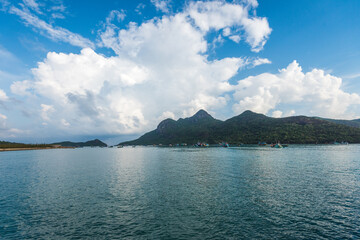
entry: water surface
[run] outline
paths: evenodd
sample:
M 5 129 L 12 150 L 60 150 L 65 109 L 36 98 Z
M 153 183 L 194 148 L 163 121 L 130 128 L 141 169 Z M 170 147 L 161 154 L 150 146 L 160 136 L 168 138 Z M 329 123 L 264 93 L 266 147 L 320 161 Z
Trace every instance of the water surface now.
M 0 152 L 0 239 L 82 238 L 97 239 L 235 239 L 243 238 L 292 239 L 360 239 L 360 145 L 328 146 L 293 146 L 283 149 L 273 149 L 265 147 L 211 148 L 159 148 L 145 147 L 113 149 L 93 148 L 40 150 L 34 151 Z

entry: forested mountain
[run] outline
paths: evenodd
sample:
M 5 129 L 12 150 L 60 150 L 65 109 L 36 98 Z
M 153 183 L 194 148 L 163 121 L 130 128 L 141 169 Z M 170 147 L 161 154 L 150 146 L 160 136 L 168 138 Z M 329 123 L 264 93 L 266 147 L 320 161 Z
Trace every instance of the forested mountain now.
M 324 120 L 316 117 L 297 116 L 282 118 L 273 118 L 260 114 L 249 111 L 246 111 L 239 115 L 224 121 L 216 120 L 204 110 L 201 110 L 191 117 L 177 120 L 167 119 L 161 122 L 155 130 L 147 133 L 135 140 L 121 143 L 131 145 L 166 144 L 178 144 L 182 143 L 193 144 L 199 142 L 205 142 L 213 144 L 225 141 L 234 144 L 244 143 L 247 144 L 254 144 L 260 141 L 264 142 L 273 143 L 279 141 L 283 143 L 330 143 L 336 141 L 346 141 L 350 143 L 360 143 L 360 128 L 339 124 L 328 119 Z

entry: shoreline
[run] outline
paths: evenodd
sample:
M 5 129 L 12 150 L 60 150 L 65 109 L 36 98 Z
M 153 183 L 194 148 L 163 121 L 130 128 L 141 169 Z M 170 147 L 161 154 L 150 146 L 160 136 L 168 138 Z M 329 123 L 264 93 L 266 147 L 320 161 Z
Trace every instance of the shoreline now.
M 75 149 L 75 147 L 35 147 L 33 148 L 29 147 L 25 147 L 23 148 L 0 148 L 0 152 L 14 151 L 18 151 L 35 150 L 39 150 L 56 149 Z

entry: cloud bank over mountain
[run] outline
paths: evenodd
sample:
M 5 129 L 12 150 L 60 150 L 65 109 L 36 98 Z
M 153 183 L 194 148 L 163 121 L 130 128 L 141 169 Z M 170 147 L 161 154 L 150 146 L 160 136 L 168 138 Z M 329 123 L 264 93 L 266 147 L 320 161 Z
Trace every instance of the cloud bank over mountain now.
M 271 64 L 271 59 L 258 56 L 263 49 L 272 32 L 266 17 L 256 15 L 257 1 L 226 2 L 222 1 L 191 1 L 180 11 L 172 13 L 171 1 L 151 1 L 157 11 L 163 13 L 163 17 L 154 17 L 139 23 L 131 22 L 122 24 L 127 17 L 126 11 L 113 9 L 100 25 L 94 41 L 40 19 L 43 9 L 33 0 L 17 6 L 9 3 L 6 7 L 10 13 L 19 16 L 22 21 L 43 35 L 57 42 L 63 42 L 82 48 L 78 53 L 51 52 L 31 70 L 32 77 L 22 81 L 14 81 L 9 88 L 13 98 L 19 98 L 17 106 L 23 114 L 32 119 L 32 128 L 29 132 L 36 132 L 40 134 L 67 134 L 78 135 L 127 134 L 140 133 L 153 128 L 161 120 L 168 117 L 174 118 L 190 116 L 200 109 L 205 109 L 213 113 L 227 108 L 238 114 L 245 110 L 251 110 L 277 117 L 293 115 L 299 112 L 329 117 L 346 117 L 351 118 L 358 116 L 350 109 L 360 104 L 360 95 L 342 90 L 342 79 L 328 74 L 319 68 L 304 72 L 296 60 L 277 73 L 265 73 L 241 79 L 237 77 L 240 70 L 266 64 Z M 248 46 L 252 57 L 245 56 L 214 58 L 209 57 L 211 51 L 225 41 Z M 0 104 L 6 105 L 9 100 L 9 94 L 0 89 Z M 1 115 L 1 124 L 5 130 L 9 121 L 5 115 Z M 100 49 L 107 49 L 114 53 L 106 55 L 101 53 Z M 59 11 L 55 13 L 62 13 L 66 7 L 62 7 Z
M 246 110 L 252 110 L 256 112 L 266 114 L 271 110 L 275 110 L 273 116 L 278 117 L 282 116 L 282 112 L 276 109 L 279 104 L 301 104 L 310 114 L 324 117 L 341 118 L 347 117 L 349 118 L 356 117 L 351 113 L 346 112 L 351 106 L 360 104 L 360 96 L 355 93 L 349 93 L 345 92 L 341 89 L 342 83 L 342 79 L 325 73 L 322 69 L 317 69 L 304 73 L 300 65 L 295 60 L 286 67 L 282 69 L 276 74 L 266 73 L 240 80 L 235 88 L 234 99 L 238 102 L 232 106 L 235 113 L 240 113 Z M 284 115 L 292 115 L 296 113 L 294 110 Z
M 152 19 L 139 25 L 131 22 L 127 28 L 120 28 L 112 21 L 116 18 L 120 22 L 125 16 L 115 18 L 113 10 L 107 19 L 103 31 L 99 31 L 99 47 L 111 48 L 117 54 L 109 58 L 89 48 L 83 48 L 79 54 L 49 53 L 44 61 L 32 70 L 34 80 L 14 83 L 11 88 L 14 94 L 30 95 L 29 89 L 33 95 L 40 97 L 43 102 L 38 106 L 43 126 L 53 126 L 64 131 L 80 134 L 93 133 L 93 134 L 110 133 L 124 134 L 143 131 L 154 125 L 163 116 L 189 116 L 201 108 L 215 110 L 226 106 L 228 102 L 228 93 L 234 89 L 228 81 L 237 74 L 240 69 L 248 65 L 254 66 L 269 62 L 270 60 L 259 58 L 235 57 L 209 60 L 207 54 L 209 43 L 206 39 L 207 34 L 224 29 L 242 35 L 253 51 L 257 52 L 262 49 L 271 31 L 266 19 L 248 15 L 250 6 L 246 5 L 216 1 L 212 2 L 192 2 L 183 12 Z

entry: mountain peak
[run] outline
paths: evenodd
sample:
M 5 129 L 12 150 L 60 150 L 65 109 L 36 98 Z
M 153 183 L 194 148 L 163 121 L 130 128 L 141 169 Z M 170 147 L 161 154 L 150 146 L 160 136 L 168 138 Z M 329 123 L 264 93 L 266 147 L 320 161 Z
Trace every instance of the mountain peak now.
M 159 125 L 158 125 L 156 130 L 159 132 L 167 131 L 165 130 L 173 127 L 174 126 L 175 126 L 176 121 L 172 119 L 168 118 L 169 119 L 166 119 L 160 122 Z
M 213 119 L 213 117 L 204 110 L 202 109 L 200 110 L 195 114 L 191 117 L 189 118 L 198 120 L 203 119 Z
M 250 110 L 245 110 L 244 112 L 239 115 L 254 115 L 259 113 L 256 113 Z
M 254 112 L 250 110 L 247 110 L 245 111 L 239 115 L 237 116 L 246 117 L 257 117 L 255 116 L 259 117 L 261 116 L 263 117 L 267 117 L 263 114 Z

